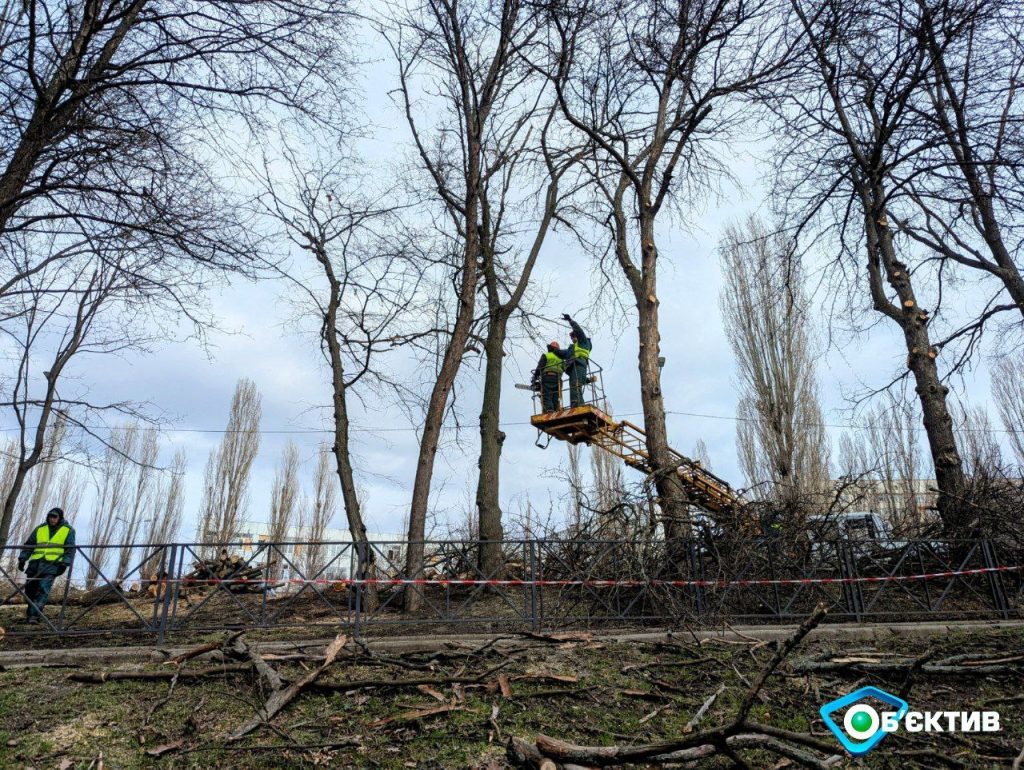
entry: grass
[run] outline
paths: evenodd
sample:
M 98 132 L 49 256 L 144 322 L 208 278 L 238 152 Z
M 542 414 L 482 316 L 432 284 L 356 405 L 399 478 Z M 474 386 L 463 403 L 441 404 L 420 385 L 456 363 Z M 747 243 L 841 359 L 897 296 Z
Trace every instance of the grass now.
M 511 678 L 512 698 L 503 698 L 494 674 L 478 685 L 436 687 L 442 698 L 459 710 L 419 719 L 396 718 L 411 711 L 442 705 L 429 691 L 413 688 L 374 688 L 345 693 L 305 694 L 267 726 L 233 745 L 225 738 L 250 717 L 266 695 L 260 681 L 250 673 L 225 674 L 199 681 L 181 680 L 170 700 L 144 725 L 147 712 L 167 694 L 167 682 L 112 681 L 97 685 L 71 682 L 63 669 L 45 668 L 0 672 L 0 764 L 1 768 L 58 767 L 85 770 L 102 752 L 106 768 L 280 768 L 351 767 L 496 768 L 506 766 L 504 743 L 512 735 L 533 739 L 539 732 L 581 744 L 600 745 L 644 742 L 679 736 L 696 710 L 720 684 L 726 687 L 700 725 L 709 726 L 727 721 L 770 652 L 745 645 L 709 644 L 679 648 L 649 643 L 568 642 L 557 646 L 524 642 L 503 672 Z M 1024 742 L 1024 705 L 1002 705 L 1003 732 L 983 735 L 890 736 L 885 746 L 849 766 L 875 768 L 952 767 L 1007 767 Z M 752 718 L 779 727 L 828 737 L 816 711 L 821 704 L 866 683 L 897 691 L 901 680 L 853 675 L 803 676 L 783 670 L 770 680 Z M 1024 631 L 1004 630 L 936 637 L 918 637 L 845 643 L 841 651 L 825 641 L 805 643 L 792 657 L 801 659 L 837 653 L 880 652 L 917 656 L 931 645 L 939 656 L 973 652 L 1024 651 Z M 909 697 L 913 709 L 972 709 L 990 699 L 1024 692 L 1024 671 L 1018 661 L 1005 675 L 985 677 L 920 677 Z M 473 676 L 503 661 L 493 650 L 486 656 L 441 658 L 430 672 L 346 660 L 336 663 L 323 677 L 334 682 L 376 678 L 384 682 L 419 676 L 445 677 L 464 669 Z M 354 744 L 333 749 L 289 749 L 286 744 L 308 746 L 333 742 Z M 766 755 L 747 752 L 752 768 L 774 764 Z M 697 658 L 711 658 L 702 664 L 632 668 L 659 663 L 683 663 Z M 146 753 L 168 743 L 179 747 L 158 757 Z M 297 665 L 281 666 L 282 674 L 296 678 L 301 672 Z M 548 675 L 576 677 L 574 682 L 540 678 Z M 404 659 L 425 664 L 430 656 L 411 656 Z M 728 767 L 728 763 L 712 759 L 706 767 Z

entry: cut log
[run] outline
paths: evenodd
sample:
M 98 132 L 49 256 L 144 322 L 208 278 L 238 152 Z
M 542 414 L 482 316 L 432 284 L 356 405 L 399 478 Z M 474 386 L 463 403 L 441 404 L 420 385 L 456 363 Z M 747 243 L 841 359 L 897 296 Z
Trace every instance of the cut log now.
M 133 598 L 122 591 L 121 583 L 107 583 L 88 590 L 83 590 L 72 588 L 68 590 L 66 603 L 71 606 L 88 606 L 112 604 Z

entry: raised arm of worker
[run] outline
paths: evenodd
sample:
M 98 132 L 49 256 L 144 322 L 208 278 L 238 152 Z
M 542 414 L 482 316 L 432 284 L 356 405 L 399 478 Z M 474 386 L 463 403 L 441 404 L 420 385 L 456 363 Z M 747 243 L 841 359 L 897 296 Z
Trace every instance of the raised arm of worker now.
M 579 324 L 567 314 L 563 314 L 563 319 L 567 321 L 576 337 L 576 343 L 588 350 L 592 350 L 592 341 Z

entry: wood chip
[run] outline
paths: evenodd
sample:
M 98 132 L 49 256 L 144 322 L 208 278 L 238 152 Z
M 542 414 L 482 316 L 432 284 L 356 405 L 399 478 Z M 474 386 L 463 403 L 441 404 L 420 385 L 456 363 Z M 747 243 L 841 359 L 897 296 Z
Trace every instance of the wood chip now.
M 499 673 L 497 679 L 498 685 L 502 695 L 505 698 L 512 698 L 512 688 L 511 688 L 508 675 L 504 673 Z
M 457 711 L 465 710 L 464 707 L 454 704 L 447 704 L 439 706 L 405 712 L 397 715 L 377 720 L 369 724 L 369 728 L 378 728 L 394 722 L 413 721 L 435 715 Z
M 446 699 L 444 695 L 434 688 L 428 685 L 419 685 L 416 689 L 440 702 L 446 702 Z
M 519 675 L 510 677 L 510 681 L 531 680 L 548 680 L 566 683 L 578 683 L 579 677 L 570 675 L 544 674 L 539 674 Z
M 184 744 L 183 738 L 178 740 L 152 748 L 145 751 L 146 756 L 159 757 L 165 754 L 178 749 Z

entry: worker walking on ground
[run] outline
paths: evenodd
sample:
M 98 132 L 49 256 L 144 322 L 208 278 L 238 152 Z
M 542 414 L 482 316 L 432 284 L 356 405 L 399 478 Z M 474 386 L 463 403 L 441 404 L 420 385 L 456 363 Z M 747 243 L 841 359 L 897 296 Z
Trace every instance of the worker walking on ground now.
M 26 621 L 31 624 L 39 623 L 55 579 L 71 567 L 74 559 L 75 531 L 65 520 L 63 510 L 57 506 L 48 511 L 45 523 L 33 530 L 18 555 L 18 571 L 25 571 L 27 578 L 24 591 L 28 601 Z
M 562 318 L 570 324 L 572 330 L 570 334 L 571 344 L 567 352 L 565 370 L 569 377 L 570 403 L 572 407 L 582 406 L 584 402 L 584 389 L 587 382 L 590 352 L 592 348 L 592 342 L 580 326 L 567 314 L 563 314 Z
M 559 406 L 562 374 L 565 368 L 565 359 L 572 353 L 561 350 L 558 341 L 552 341 L 547 345 L 547 350 L 541 357 L 533 375 L 533 386 L 541 392 L 542 400 L 542 412 L 547 413 L 557 410 Z

